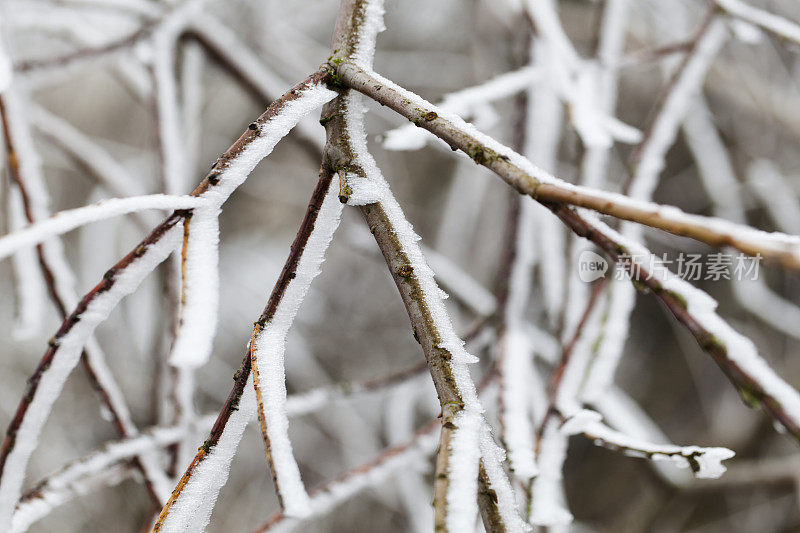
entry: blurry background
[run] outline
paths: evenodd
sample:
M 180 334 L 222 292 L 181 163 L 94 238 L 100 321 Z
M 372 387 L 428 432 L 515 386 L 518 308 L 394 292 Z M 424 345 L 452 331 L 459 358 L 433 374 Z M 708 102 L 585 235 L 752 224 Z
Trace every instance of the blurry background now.
M 580 531 L 780 531 L 800 528 L 800 461 L 795 443 L 776 432 L 764 414 L 747 408 L 716 366 L 654 298 L 639 294 L 617 381 L 674 443 L 729 447 L 738 453 L 721 480 L 673 487 L 641 459 L 628 458 L 574 436 L 565 468 L 566 497 Z M 729 37 L 709 72 L 702 92 L 736 180 L 717 192 L 722 211 L 738 201 L 747 222 L 761 229 L 800 232 L 800 46 L 739 23 L 729 24 Z M 289 393 L 334 382 L 364 380 L 413 366 L 423 358 L 384 262 L 356 210 L 346 209 L 341 227 L 291 333 L 286 356 Z M 225 400 L 252 329 L 276 279 L 313 188 L 319 164 L 318 144 L 292 133 L 226 204 L 221 219 L 221 309 L 213 359 L 198 372 L 194 402 L 198 413 L 216 413 Z M 404 122 L 390 111 L 369 103 L 368 136 L 374 155 L 423 243 L 494 292 L 511 202 L 507 186 L 485 170 L 433 143 L 413 152 L 384 150 L 381 135 Z M 385 31 L 379 36 L 375 70 L 434 102 L 448 93 L 479 84 L 524 64 L 531 26 L 512 1 L 388 1 Z M 53 68 L 30 68 L 15 79 L 31 101 L 77 128 L 121 164 L 139 192 L 160 192 L 158 140 L 146 37 L 135 44 Z M 292 420 L 291 436 L 306 484 L 311 488 L 365 461 L 410 435 L 406 412 L 418 426 L 437 414 L 435 393 L 424 377 L 394 391 L 333 402 L 318 413 Z M 189 193 L 215 160 L 268 104 L 188 35 L 178 42 L 176 78 L 181 98 L 188 171 L 181 193 Z M 202 9 L 241 41 L 285 89 L 324 63 L 339 3 L 334 0 L 231 2 L 210 2 Z M 5 0 L 2 6 L 4 39 L 15 64 L 97 47 L 133 34 L 163 6 L 148 1 Z M 631 0 L 620 79 L 617 117 L 637 129 L 644 130 L 680 53 L 658 53 L 660 47 L 690 40 L 705 17 L 708 4 L 699 0 Z M 156 388 L 169 320 L 163 273 L 152 277 L 99 327 L 97 335 L 140 429 L 159 423 Z M 421 467 L 362 493 L 331 514 L 299 527 L 305 531 L 408 531 L 430 527 L 430 473 Z M 76 368 L 54 410 L 29 469 L 29 484 L 116 436 L 80 368 Z M 721 314 L 755 342 L 764 356 L 790 384 L 800 385 L 798 308 L 781 307 L 761 293 L 735 294 L 729 281 L 707 281 L 699 285 L 720 301 Z M 14 333 L 18 301 L 11 261 L 0 265 L 0 427 L 9 423 L 29 376 L 61 320 L 51 306 L 28 336 Z M 267 519 L 277 506 L 258 428 L 252 424 L 246 432 L 208 531 L 248 530 Z M 118 485 L 78 497 L 34 525 L 30 531 L 140 531 L 154 511 L 141 483 L 129 478 Z M 127 217 L 84 227 L 63 237 L 81 295 L 146 233 L 140 221 Z M 54 212 L 113 196 L 58 141 L 47 116 L 33 128 Z M 683 129 L 669 153 L 654 200 L 700 214 L 717 214 Z M 603 1 L 564 0 L 554 3 L 567 36 L 583 59 L 593 60 Z M 547 170 L 569 181 L 577 180 L 583 148 L 569 106 L 560 101 L 556 159 Z M 519 98 L 509 97 L 482 106 L 469 116 L 486 132 L 513 145 L 520 111 Z M 541 266 L 536 267 L 528 311 L 531 322 L 560 338 L 563 319 L 546 311 L 541 295 Z M 647 243 L 655 253 L 713 252 L 693 241 L 647 230 Z M 798 277 L 762 264 L 762 279 L 789 303 L 800 299 Z M 618 190 L 627 178 L 631 144 L 614 144 L 604 188 Z M 796 0 L 761 0 L 752 3 L 799 22 L 800 8 Z M 452 296 L 448 301 L 458 331 L 465 332 L 477 314 Z M 306 124 L 318 143 L 325 137 L 315 115 Z M 493 356 L 492 344 L 479 343 L 477 353 L 485 362 Z M 576 270 L 564 249 L 564 266 Z M 146 214 L 153 226 L 160 216 Z

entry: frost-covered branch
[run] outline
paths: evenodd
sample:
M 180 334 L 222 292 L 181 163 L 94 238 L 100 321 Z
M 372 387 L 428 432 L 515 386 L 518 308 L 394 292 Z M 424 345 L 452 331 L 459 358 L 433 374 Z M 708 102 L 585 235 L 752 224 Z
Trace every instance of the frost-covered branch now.
M 714 3 L 725 12 L 744 21 L 748 22 L 773 33 L 778 36 L 789 41 L 800 44 L 800 24 L 780 16 L 752 6 L 741 0 L 714 0 Z
M 721 462 L 735 456 L 734 452 L 726 448 L 715 447 L 681 446 L 666 444 L 655 444 L 623 434 L 610 428 L 601 422 L 603 416 L 593 411 L 583 410 L 568 418 L 561 427 L 561 432 L 571 435 L 580 433 L 597 445 L 621 452 L 632 457 L 642 457 L 655 461 L 670 461 L 680 468 L 690 468 L 697 478 L 718 478 L 724 473 L 726 469 Z
M 485 520 L 500 521 L 486 524 L 488 529 L 506 527 L 513 530 L 523 529 L 523 525 L 516 511 L 509 482 L 495 453 L 482 454 L 483 427 L 486 423 L 467 365 L 475 361 L 456 334 L 442 300 L 441 293 L 417 243 L 418 239 L 366 146 L 362 105 L 356 92 L 344 90 L 339 97 L 324 108 L 321 121 L 327 130 L 326 164 L 342 178 L 341 201 L 359 207 L 382 252 L 406 307 L 416 338 L 423 348 L 442 408 L 442 430 L 434 484 L 435 527 L 449 531 L 463 531 L 471 528 L 477 499 Z M 376 34 L 383 28 L 381 1 L 354 0 L 342 2 L 332 46 L 334 52 L 333 63 L 350 63 L 371 69 Z M 497 494 L 497 499 L 478 498 L 478 475 L 481 459 L 484 465 L 480 470 L 488 480 L 488 487 Z
M 481 84 L 452 93 L 444 95 L 437 105 L 440 109 L 456 114 L 465 119 L 475 116 L 483 107 L 497 100 L 509 97 L 527 89 L 537 81 L 541 76 L 540 70 L 532 66 L 526 66 L 516 70 L 500 75 Z M 415 150 L 424 147 L 427 142 L 436 138 L 425 131 L 418 128 L 412 124 L 407 124 L 384 133 L 382 145 L 388 150 Z
M 88 336 L 83 344 L 75 350 L 65 365 L 50 369 L 52 361 L 42 362 L 28 383 L 28 391 L 20 404 L 7 432 L 0 454 L 0 524 L 10 519 L 7 514 L 16 502 L 24 476 L 26 464 L 51 405 L 68 373 L 75 366 L 79 355 L 92 384 L 100 397 L 103 406 L 107 409 L 118 432 L 122 437 L 135 435 L 138 431 L 131 419 L 126 402 L 105 361 L 105 357 L 96 342 Z M 7 90 L 0 97 L 0 108 L 9 174 L 14 182 L 22 204 L 26 220 L 33 225 L 47 216 L 49 211 L 47 195 L 38 158 L 27 122 L 15 91 Z M 67 316 L 68 310 L 78 299 L 73 287 L 74 276 L 67 262 L 60 241 L 50 240 L 35 246 L 39 263 L 50 297 L 62 318 Z M 141 456 L 134 459 L 134 463 L 144 476 L 145 485 L 156 504 L 162 503 L 168 490 L 166 476 L 159 470 L 152 457 Z M 36 388 L 41 380 L 55 382 L 41 401 L 41 406 L 37 406 Z M 20 452 L 9 474 L 5 475 L 7 462 L 15 450 Z M 24 416 L 32 405 L 36 416 Z
M 320 175 L 320 187 L 322 197 L 314 196 L 318 201 L 313 229 L 304 244 L 304 251 L 295 263 L 279 302 L 257 325 L 251 342 L 252 370 L 261 429 L 276 488 L 284 513 L 288 516 L 302 517 L 310 511 L 310 504 L 288 436 L 288 418 L 285 407 L 286 393 L 284 355 L 287 335 L 299 308 L 314 278 L 319 274 L 324 255 L 339 224 L 343 205 L 338 198 L 340 189 L 339 177 L 328 170 L 323 170 Z
M 160 194 L 125 198 L 117 198 L 102 200 L 96 203 L 73 209 L 59 212 L 46 219 L 34 223 L 22 229 L 0 237 L 0 260 L 4 259 L 21 249 L 39 244 L 55 236 L 63 234 L 88 224 L 123 215 L 150 209 L 171 210 L 184 210 L 196 208 L 206 203 L 204 199 L 188 196 L 172 196 Z
M 251 371 L 257 339 L 263 328 L 275 314 L 294 275 L 298 263 L 313 232 L 321 205 L 333 177 L 323 171 L 280 276 L 264 311 L 256 323 L 247 353 L 240 368 L 235 375 L 235 384 L 212 429 L 210 435 L 182 477 L 169 501 L 162 511 L 154 527 L 154 531 L 180 531 L 186 527 L 201 529 L 207 524 L 219 491 L 226 480 L 229 466 L 247 423 L 257 410 L 255 388 L 252 384 Z
M 701 348 L 710 355 L 736 388 L 748 406 L 760 407 L 786 429 L 795 439 L 800 440 L 800 394 L 773 371 L 760 356 L 751 340 L 741 335 L 728 325 L 716 312 L 717 302 L 705 293 L 682 280 L 662 267 L 656 273 L 646 270 L 650 264 L 659 264 L 649 251 L 639 244 L 628 240 L 602 222 L 591 217 L 590 213 L 579 214 L 571 209 L 560 207 L 553 210 L 575 233 L 594 243 L 615 261 L 623 260 L 622 264 L 630 274 L 631 278 L 649 289 L 688 330 L 694 336 Z M 635 261 L 626 260 L 635 256 Z
M 776 260 L 786 268 L 800 269 L 800 237 L 778 233 L 770 233 L 739 225 L 724 220 L 685 213 L 677 208 L 633 199 L 627 196 L 569 184 L 543 171 L 518 154 L 475 129 L 458 117 L 442 111 L 423 99 L 388 80 L 346 59 L 339 64 L 329 66 L 343 83 L 389 107 L 438 137 L 455 149 L 461 150 L 476 162 L 492 170 L 518 191 L 544 203 L 569 204 L 692 238 L 714 246 L 732 246 L 748 254 Z
M 122 298 L 135 290 L 147 275 L 173 251 L 181 240 L 181 229 L 178 225 L 188 213 L 179 211 L 169 217 L 131 252 L 109 270 L 102 281 L 83 297 L 66 319 L 50 342 L 50 346 L 30 380 L 26 392 L 8 429 L 0 454 L 0 525 L 10 517 L 10 512 L 18 498 L 27 462 L 36 445 L 42 427 L 70 372 L 77 362 L 84 346 L 97 325 L 105 319 Z M 272 105 L 215 164 L 212 171 L 193 193 L 219 207 L 237 186 L 241 184 L 260 160 L 268 154 L 277 143 L 302 116 L 331 98 L 334 94 L 318 84 L 327 74 L 319 71 L 296 86 Z

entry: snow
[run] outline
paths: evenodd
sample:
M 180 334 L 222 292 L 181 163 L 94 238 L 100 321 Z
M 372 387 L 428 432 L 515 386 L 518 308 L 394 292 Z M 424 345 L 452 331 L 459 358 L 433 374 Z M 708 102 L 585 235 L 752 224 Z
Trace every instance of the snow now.
M 238 186 L 243 183 L 258 163 L 271 152 L 277 143 L 297 124 L 300 119 L 338 95 L 321 84 L 311 84 L 301 92 L 300 96 L 286 102 L 277 114 L 265 122 L 257 122 L 258 126 L 257 134 L 230 163 L 219 169 L 219 182 L 209 188 L 200 196 L 209 200 L 214 204 L 221 206 Z
M 449 364 L 457 392 L 465 407 L 457 413 L 453 422 L 457 428 L 451 437 L 451 452 L 448 458 L 448 488 L 446 496 L 448 529 L 452 531 L 466 531 L 472 528 L 476 511 L 477 476 L 480 453 L 480 432 L 484 423 L 483 410 L 467 365 L 476 362 L 476 358 L 467 352 L 462 341 L 455 332 L 442 298 L 442 292 L 435 282 L 433 272 L 426 262 L 418 243 L 420 239 L 411 226 L 368 150 L 363 120 L 363 109 L 359 95 L 352 90 L 344 95 L 345 123 L 346 131 L 354 157 L 353 164 L 364 170 L 364 177 L 356 174 L 347 174 L 346 179 L 352 190 L 348 203 L 354 205 L 379 204 L 420 288 L 421 297 L 441 340 L 437 348 L 446 349 L 451 355 Z
M 477 509 L 477 504 L 479 464 L 481 456 L 481 435 L 484 423 L 480 414 L 469 410 L 463 410 L 456 414 L 452 422 L 456 427 L 452 432 L 449 445 L 448 480 L 446 499 L 446 521 L 447 531 L 470 531 L 475 524 Z
M 343 205 L 338 199 L 339 187 L 339 175 L 334 175 L 319 211 L 315 224 L 304 251 L 296 266 L 295 277 L 290 281 L 274 314 L 255 338 L 254 351 L 256 370 L 255 381 L 262 405 L 262 429 L 268 439 L 269 454 L 276 479 L 276 487 L 281 497 L 285 515 L 304 516 L 309 512 L 309 502 L 292 449 L 288 434 L 288 414 L 286 410 L 286 390 L 284 357 L 287 334 L 314 278 L 320 273 L 325 253 L 339 224 Z
M 695 446 L 680 446 L 665 444 L 655 444 L 623 434 L 610 428 L 601 422 L 602 417 L 599 413 L 588 410 L 583 410 L 566 421 L 560 430 L 567 435 L 582 433 L 597 444 L 615 449 L 621 449 L 629 455 L 636 457 L 647 457 L 655 461 L 670 461 L 680 468 L 691 468 L 697 478 L 718 478 L 727 470 L 721 462 L 734 456 L 734 452 L 726 448 L 714 447 L 710 448 Z
M 114 468 L 116 464 L 146 452 L 156 450 L 179 441 L 189 431 L 185 428 L 171 427 L 157 427 L 147 432 L 131 438 L 114 441 L 79 459 L 71 462 L 47 477 L 44 485 L 37 485 L 37 495 L 21 503 L 13 515 L 12 532 L 26 531 L 31 524 L 45 516 L 55 507 L 62 504 L 65 495 L 75 491 L 76 487 L 93 478 L 101 477 L 104 471 Z
M 788 40 L 800 43 L 800 25 L 785 18 L 752 6 L 740 0 L 715 0 L 715 3 L 730 14 L 743 20 L 770 31 Z
M 216 330 L 219 293 L 218 254 L 220 209 L 216 207 L 202 207 L 193 209 L 192 216 L 184 222 L 188 225 L 189 235 L 186 243 L 183 285 L 183 293 L 180 325 L 169 358 L 169 363 L 174 366 L 185 368 L 197 368 L 206 363 L 211 353 L 213 340 Z
M 376 44 L 377 34 L 385 30 L 383 17 L 384 13 L 384 0 L 366 0 L 366 1 L 355 4 L 355 9 L 360 9 L 362 19 L 357 29 L 356 42 L 350 57 L 355 63 L 363 68 L 371 69 L 373 64 Z
M 537 472 L 534 454 L 533 428 L 530 410 L 530 404 L 527 400 L 531 383 L 530 368 L 533 363 L 533 348 L 527 335 L 518 328 L 510 328 L 505 332 L 501 374 L 503 379 L 503 385 L 501 389 L 503 409 L 502 413 L 503 439 L 508 449 L 509 461 L 516 477 L 527 483 Z
M 479 440 L 483 411 L 467 366 L 477 360 L 465 350 L 463 341 L 458 337 L 454 330 L 432 271 L 426 262 L 418 243 L 419 238 L 406 218 L 372 157 L 367 150 L 363 122 L 363 113 L 355 111 L 360 109 L 360 95 L 350 92 L 345 103 L 348 112 L 347 131 L 355 156 L 355 163 L 365 170 L 366 177 L 348 175 L 347 180 L 353 191 L 347 203 L 354 205 L 377 203 L 382 207 L 402 251 L 408 260 L 421 291 L 422 298 L 441 339 L 438 347 L 448 350 L 452 356 L 449 363 L 457 390 L 464 404 L 464 409 L 457 414 L 453 422 L 457 428 L 452 437 L 448 468 L 449 482 L 446 496 L 448 528 L 453 531 L 465 531 L 471 528 L 476 511 L 477 475 L 480 455 Z
M 222 487 L 226 482 L 230 472 L 230 466 L 247 424 L 255 415 L 256 410 L 255 393 L 251 377 L 245 386 L 240 399 L 238 409 L 232 412 L 216 445 L 212 447 L 195 468 L 191 477 L 175 500 L 160 529 L 164 533 L 184 533 L 188 531 L 204 531 L 210 520 L 212 510 Z
M 683 125 L 691 153 L 697 164 L 701 182 L 711 200 L 713 214 L 738 222 L 746 222 L 746 211 L 741 198 L 741 187 L 736 177 L 729 154 L 711 119 L 711 115 L 704 100 L 699 97 Z M 771 163 L 764 160 L 755 160 L 748 168 L 748 184 L 761 200 L 765 208 L 781 230 L 800 234 L 800 207 L 794 194 Z M 796 325 L 800 319 L 800 308 L 772 291 L 762 278 L 750 279 L 738 279 L 731 283 L 731 289 L 738 303 L 775 329 L 793 337 L 799 336 Z
M 10 530 L 11 533 L 25 533 L 33 523 L 46 516 L 54 509 L 68 502 L 75 497 L 86 494 L 96 490 L 106 490 L 120 483 L 129 477 L 133 467 L 129 465 L 113 465 L 86 479 L 77 479 L 68 486 L 43 492 L 41 496 L 29 499 L 20 504 L 14 517 L 14 521 Z
M 568 524 L 572 522 L 573 516 L 564 505 L 562 465 L 566 457 L 568 441 L 568 435 L 559 430 L 560 422 L 553 417 L 546 425 L 541 439 L 538 457 L 539 473 L 533 482 L 529 521 L 532 525 L 549 526 Z
M 472 382 L 465 364 L 474 363 L 477 359 L 465 351 L 464 345 L 455 332 L 441 296 L 440 290 L 434 279 L 434 273 L 426 262 L 418 242 L 420 239 L 407 219 L 372 157 L 366 149 L 366 138 L 363 125 L 363 118 L 360 113 L 351 113 L 347 124 L 349 137 L 354 150 L 357 164 L 365 170 L 367 178 L 348 174 L 348 183 L 352 189 L 352 193 L 348 201 L 348 205 L 364 205 L 378 202 L 383 208 L 399 242 L 422 289 L 422 294 L 442 339 L 439 347 L 447 349 L 452 355 L 452 364 L 457 386 L 467 407 L 482 411 Z M 347 97 L 347 110 L 360 109 L 360 96 L 352 91 Z
M 21 229 L 0 237 L 0 260 L 5 258 L 24 248 L 34 246 L 51 238 L 68 232 L 83 225 L 122 215 L 149 209 L 190 209 L 206 204 L 205 199 L 186 196 L 172 196 L 160 194 L 150 195 L 126 198 L 117 198 L 105 200 L 78 208 L 59 212 L 48 218 L 36 222 Z
M 530 526 L 523 521 L 516 506 L 516 496 L 505 472 L 503 464 L 506 458 L 505 452 L 497 445 L 492 436 L 489 426 L 484 423 L 480 435 L 480 449 L 482 461 L 488 482 L 488 488 L 497 495 L 497 506 L 499 514 L 506 527 L 506 531 L 513 532 L 530 531 Z
M 161 240 L 147 247 L 143 255 L 131 263 L 128 268 L 118 272 L 111 288 L 95 297 L 88 305 L 80 320 L 60 339 L 51 364 L 41 377 L 40 382 L 17 433 L 14 447 L 8 455 L 0 483 L 0 529 L 9 529 L 12 510 L 19 498 L 27 464 L 36 445 L 43 426 L 55 401 L 60 394 L 67 377 L 78 362 L 84 346 L 97 325 L 105 320 L 121 299 L 136 290 L 145 277 L 173 251 L 181 239 L 180 227 L 173 227 L 162 236 Z
M 14 254 L 12 260 L 17 299 L 17 305 L 13 335 L 15 339 L 25 339 L 32 338 L 41 328 L 45 311 L 45 303 L 47 299 L 46 290 L 36 251 L 32 249 L 23 249 Z M 16 187 L 7 188 L 8 195 L 4 199 L 6 203 L 9 229 L 13 232 L 22 228 L 26 224 L 21 195 Z

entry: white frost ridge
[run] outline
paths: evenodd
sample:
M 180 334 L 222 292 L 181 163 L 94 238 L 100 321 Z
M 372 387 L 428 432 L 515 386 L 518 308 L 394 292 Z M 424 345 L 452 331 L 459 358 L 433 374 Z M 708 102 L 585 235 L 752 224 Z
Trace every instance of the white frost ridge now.
M 8 234 L 0 238 L 0 261 L 24 247 L 29 247 L 43 242 L 49 238 L 66 233 L 83 225 L 122 215 L 149 209 L 191 209 L 207 203 L 205 199 L 187 196 L 172 196 L 160 194 L 103 200 L 94 204 L 59 212 L 50 217 Z
M 599 445 L 622 450 L 628 455 L 635 457 L 645 457 L 655 461 L 670 461 L 680 468 L 691 468 L 697 478 L 719 478 L 726 470 L 721 461 L 734 457 L 735 453 L 731 450 L 721 447 L 680 446 L 668 444 L 655 444 L 623 434 L 610 428 L 601 422 L 602 417 L 599 413 L 588 410 L 582 410 L 565 422 L 560 431 L 569 435 L 582 433 Z
M 269 451 L 276 480 L 276 489 L 280 495 L 285 515 L 304 516 L 310 512 L 309 499 L 294 456 L 288 433 L 289 422 L 286 407 L 286 393 L 284 355 L 287 334 L 314 278 L 318 275 L 327 249 L 339 224 L 343 205 L 338 199 L 339 185 L 339 176 L 334 174 L 320 209 L 312 232 L 294 272 L 295 277 L 289 281 L 284 294 L 274 314 L 255 339 L 254 356 L 255 381 L 262 411 L 259 415 L 268 440 Z
M 188 225 L 189 236 L 186 245 L 183 284 L 183 295 L 180 326 L 169 359 L 170 365 L 187 368 L 196 368 L 205 364 L 211 353 L 217 322 L 219 287 L 218 264 L 219 220 L 220 209 L 216 207 L 196 208 L 191 217 L 184 222 Z

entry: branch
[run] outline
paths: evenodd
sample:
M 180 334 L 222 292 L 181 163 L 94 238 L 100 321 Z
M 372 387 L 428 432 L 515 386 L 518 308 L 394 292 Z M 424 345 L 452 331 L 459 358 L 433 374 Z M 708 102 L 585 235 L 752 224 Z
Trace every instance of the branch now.
M 632 280 L 660 299 L 677 320 L 683 324 L 695 338 L 702 349 L 710 355 L 740 393 L 744 402 L 751 407 L 761 406 L 764 411 L 783 426 L 796 440 L 800 441 L 800 395 L 771 369 L 759 355 L 752 342 L 732 329 L 715 311 L 716 303 L 711 297 L 673 275 L 664 267 L 660 268 L 661 275 L 660 279 L 647 270 L 647 265 L 658 263 L 644 246 L 629 241 L 606 225 L 565 207 L 553 207 L 553 211 L 577 234 L 591 241 L 604 251 L 615 262 L 620 261 Z
M 77 208 L 58 212 L 46 219 L 33 222 L 24 228 L 7 234 L 0 237 L 0 261 L 22 249 L 40 244 L 55 236 L 61 235 L 88 224 L 127 214 L 134 213 L 150 209 L 173 210 L 184 210 L 196 208 L 207 203 L 204 199 L 188 196 L 172 196 L 161 194 L 150 195 L 125 198 L 114 198 L 104 200 Z
M 342 177 L 341 201 L 359 207 L 384 256 L 406 307 L 416 338 L 423 348 L 442 408 L 442 430 L 434 484 L 435 525 L 438 530 L 461 531 L 471 527 L 471 516 L 477 494 L 479 464 L 485 419 L 467 365 L 476 360 L 463 348 L 463 343 L 455 333 L 441 298 L 440 291 L 417 243 L 418 239 L 367 149 L 361 105 L 355 92 L 344 90 L 339 97 L 324 108 L 321 122 L 325 125 L 328 138 L 325 153 L 325 163 Z M 370 68 L 376 34 L 382 26 L 382 1 L 345 0 L 341 6 L 333 41 L 333 63 L 353 61 Z M 498 499 L 479 497 L 483 518 L 496 521 L 486 526 L 492 530 L 523 529 L 523 524 L 508 498 L 512 491 L 501 466 L 495 465 L 498 455 L 486 453 L 482 460 L 493 464 L 481 469 L 483 480 L 489 479 L 482 492 L 493 490 Z
M 0 106 L 9 172 L 17 187 L 28 222 L 33 224 L 48 214 L 47 195 L 28 125 L 19 109 L 19 103 L 11 90 L 0 95 Z M 123 437 L 136 435 L 138 431 L 131 419 L 127 404 L 105 361 L 105 357 L 96 342 L 87 335 L 85 345 L 73 352 L 72 363 L 66 368 L 67 373 L 74 367 L 79 355 L 93 387 L 97 392 L 104 407 L 108 409 L 117 432 Z M 21 457 L 10 474 L 0 480 L 0 524 L 6 520 L 18 497 L 27 461 L 38 438 L 38 434 L 44 421 L 32 416 L 33 422 L 26 428 L 23 420 L 19 419 L 19 436 L 16 429 L 11 432 L 25 402 L 36 403 L 30 391 L 20 405 L 0 451 L 0 475 L 5 474 L 6 455 L 19 437 L 22 442 L 18 447 Z M 51 241 L 35 246 L 40 266 L 51 299 L 61 317 L 66 317 L 68 308 L 78 300 L 72 285 L 74 277 L 65 257 L 60 241 Z M 151 456 L 136 457 L 134 463 L 143 475 L 146 487 L 156 505 L 160 505 L 168 492 L 168 481 Z M 56 368 L 45 377 L 63 383 L 67 375 L 63 369 Z M 35 415 L 46 417 L 55 398 L 45 397 L 41 409 Z M 60 389 L 55 385 L 56 396 Z
M 106 318 L 123 297 L 134 291 L 146 276 L 176 248 L 181 239 L 181 228 L 176 226 L 188 215 L 187 211 L 177 211 L 163 222 L 132 251 L 109 270 L 102 281 L 86 294 L 67 317 L 50 342 L 50 347 L 44 355 L 29 381 L 27 389 L 10 424 L 0 452 L 0 520 L 5 520 L 18 499 L 26 465 L 50 410 L 58 396 L 68 375 L 77 362 L 83 347 L 94 329 Z M 191 195 L 203 197 L 219 207 L 246 178 L 258 162 L 269 153 L 277 143 L 301 117 L 332 97 L 333 93 L 319 85 L 328 73 L 319 71 L 300 83 L 270 106 L 266 111 L 215 164 L 211 172 Z M 25 416 L 29 411 L 36 413 L 34 417 Z
M 800 44 L 800 25 L 788 19 L 749 5 L 739 0 L 714 0 L 714 3 L 722 10 L 730 15 L 755 25 L 776 35 L 788 41 Z
M 314 278 L 319 274 L 324 255 L 339 224 L 343 205 L 338 200 L 340 179 L 324 167 L 320 174 L 320 182 L 314 197 L 314 229 L 304 244 L 305 252 L 294 264 L 280 303 L 257 324 L 251 345 L 252 368 L 261 430 L 279 499 L 286 515 L 303 516 L 309 512 L 308 496 L 301 478 L 288 435 L 288 417 L 285 409 L 286 395 L 284 353 L 287 335 L 299 308 Z
M 325 179 L 326 173 L 321 170 L 321 176 L 283 268 L 263 313 L 255 324 L 249 347 L 241 366 L 234 376 L 235 383 L 207 439 L 182 477 L 166 505 L 162 510 L 153 528 L 154 533 L 162 529 L 169 530 L 191 524 L 201 529 L 206 525 L 219 490 L 227 477 L 227 470 L 246 424 L 255 411 L 255 387 L 248 387 L 256 341 L 262 329 L 273 317 L 285 294 L 314 229 L 320 206 L 330 182 L 330 178 Z M 196 516 L 194 511 L 198 503 L 208 510 L 208 515 Z
M 800 269 L 800 238 L 780 233 L 769 233 L 719 219 L 688 214 L 674 207 L 639 201 L 617 194 L 568 184 L 542 171 L 518 154 L 474 129 L 458 117 L 444 113 L 433 105 L 382 77 L 349 61 L 344 61 L 331 67 L 340 81 L 350 87 L 389 107 L 446 142 L 454 149 L 461 150 L 476 162 L 490 169 L 518 191 L 546 204 L 551 203 L 574 205 L 690 238 L 715 246 L 732 246 L 745 253 L 775 260 L 787 268 Z
M 717 447 L 679 446 L 668 444 L 655 444 L 623 434 L 610 428 L 601 422 L 602 417 L 598 412 L 583 410 L 568 418 L 561 427 L 561 431 L 569 435 L 580 433 L 596 445 L 620 452 L 633 457 L 643 457 L 655 461 L 671 461 L 679 467 L 689 467 L 697 478 L 718 478 L 727 470 L 720 462 L 729 459 L 735 455 L 730 449 Z

